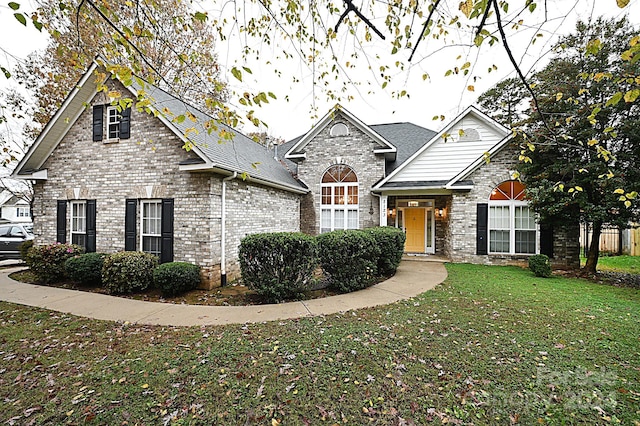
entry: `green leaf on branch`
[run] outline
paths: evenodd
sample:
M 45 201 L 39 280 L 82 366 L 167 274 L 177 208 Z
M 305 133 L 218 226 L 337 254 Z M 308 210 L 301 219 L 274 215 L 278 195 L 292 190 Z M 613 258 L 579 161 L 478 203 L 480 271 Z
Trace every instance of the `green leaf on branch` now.
M 231 71 L 232 75 L 238 80 L 241 82 L 242 82 L 242 72 L 238 69 L 235 67 L 233 67 Z
M 15 13 L 14 16 L 19 22 L 25 26 L 27 25 L 26 20 L 26 19 L 22 13 Z
M 594 55 L 598 53 L 602 47 L 601 42 L 599 39 L 595 39 L 591 40 L 587 43 L 586 52 L 589 55 Z
M 15 11 L 19 9 L 20 8 L 20 4 L 13 2 L 9 2 L 8 5 L 11 9 Z
M 606 106 L 614 106 L 618 104 L 623 97 L 623 94 L 620 92 L 616 92 L 612 97 L 608 99 L 605 105 Z
M 640 95 L 640 89 L 636 88 L 628 91 L 625 93 L 624 98 L 625 102 L 630 103 L 635 101 Z

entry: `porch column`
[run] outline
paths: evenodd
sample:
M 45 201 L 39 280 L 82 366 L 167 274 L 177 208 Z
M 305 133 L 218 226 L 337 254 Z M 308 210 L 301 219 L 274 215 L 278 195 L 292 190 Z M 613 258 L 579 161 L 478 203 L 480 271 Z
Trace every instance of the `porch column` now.
M 379 225 L 382 226 L 387 226 L 387 214 L 388 196 L 386 195 L 381 195 L 379 199 Z

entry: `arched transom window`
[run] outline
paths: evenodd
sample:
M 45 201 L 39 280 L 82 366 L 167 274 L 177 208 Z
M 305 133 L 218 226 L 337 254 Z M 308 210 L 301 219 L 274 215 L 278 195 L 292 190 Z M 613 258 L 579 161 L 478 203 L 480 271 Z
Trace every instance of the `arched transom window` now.
M 321 183 L 321 221 L 320 232 L 323 233 L 338 229 L 358 229 L 358 207 L 359 203 L 358 182 L 355 172 L 348 166 L 340 164 L 332 166 L 324 173 Z
M 537 227 L 533 209 L 529 207 L 525 199 L 525 186 L 519 181 L 512 180 L 501 183 L 491 193 L 489 203 L 489 253 L 519 254 L 536 254 Z

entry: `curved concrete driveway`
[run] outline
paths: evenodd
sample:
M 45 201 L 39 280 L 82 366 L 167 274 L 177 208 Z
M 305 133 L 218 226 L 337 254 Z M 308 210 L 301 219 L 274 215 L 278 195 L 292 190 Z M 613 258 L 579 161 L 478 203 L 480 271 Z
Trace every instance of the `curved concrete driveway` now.
M 356 309 L 387 304 L 412 297 L 431 289 L 444 280 L 447 274 L 443 264 L 437 261 L 403 260 L 395 276 L 374 286 L 357 292 L 324 298 L 279 304 L 248 306 L 205 306 L 147 302 L 94 293 L 21 283 L 10 279 L 7 275 L 14 270 L 7 270 L 0 272 L 0 300 L 29 306 L 33 306 L 90 318 L 153 325 L 180 326 L 239 324 L 297 318 L 336 313 Z

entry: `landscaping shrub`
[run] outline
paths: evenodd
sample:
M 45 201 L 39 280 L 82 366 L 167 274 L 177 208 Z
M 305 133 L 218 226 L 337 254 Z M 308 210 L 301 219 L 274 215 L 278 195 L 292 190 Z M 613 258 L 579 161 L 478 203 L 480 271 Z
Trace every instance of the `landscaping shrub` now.
M 268 302 L 277 302 L 298 297 L 309 285 L 318 262 L 317 255 L 317 243 L 314 237 L 300 233 L 264 233 L 251 235 L 242 239 L 239 250 L 239 259 L 242 278 L 246 286 L 254 291 Z
M 84 253 L 83 248 L 72 244 L 63 244 L 57 243 L 48 245 L 35 245 L 28 250 L 25 260 L 30 269 L 36 276 L 39 281 L 46 283 L 59 281 L 63 279 L 65 275 L 65 261 L 69 258 Z
M 320 264 L 327 275 L 331 286 L 343 292 L 349 292 L 365 288 L 373 283 L 377 273 L 377 264 L 380 254 L 380 250 L 372 233 L 360 230 L 341 230 L 318 235 Z
M 127 251 L 110 254 L 105 258 L 102 270 L 102 283 L 109 293 L 113 294 L 132 293 L 138 291 L 143 291 L 153 285 L 153 270 L 157 267 L 158 263 L 157 257 L 151 254 L 140 252 Z
M 102 253 L 86 253 L 70 258 L 65 261 L 65 272 L 67 277 L 73 281 L 85 285 L 101 285 L 101 272 L 106 254 Z
M 170 262 L 159 265 L 153 272 L 154 285 L 161 290 L 163 296 L 170 297 L 197 288 L 200 283 L 200 270 L 199 266 L 185 262 Z
M 380 254 L 377 261 L 377 275 L 383 277 L 391 276 L 395 273 L 401 261 L 404 250 L 404 246 L 406 235 L 401 229 L 393 227 L 375 227 L 364 230 L 371 234 L 380 250 Z
M 18 247 L 20 254 L 21 260 L 25 262 L 26 264 L 27 255 L 29 250 L 34 244 L 33 240 L 27 240 L 23 242 L 18 246 Z
M 548 256 L 543 254 L 539 254 L 530 257 L 528 262 L 529 268 L 537 277 L 551 277 L 552 274 L 551 269 L 550 261 Z

